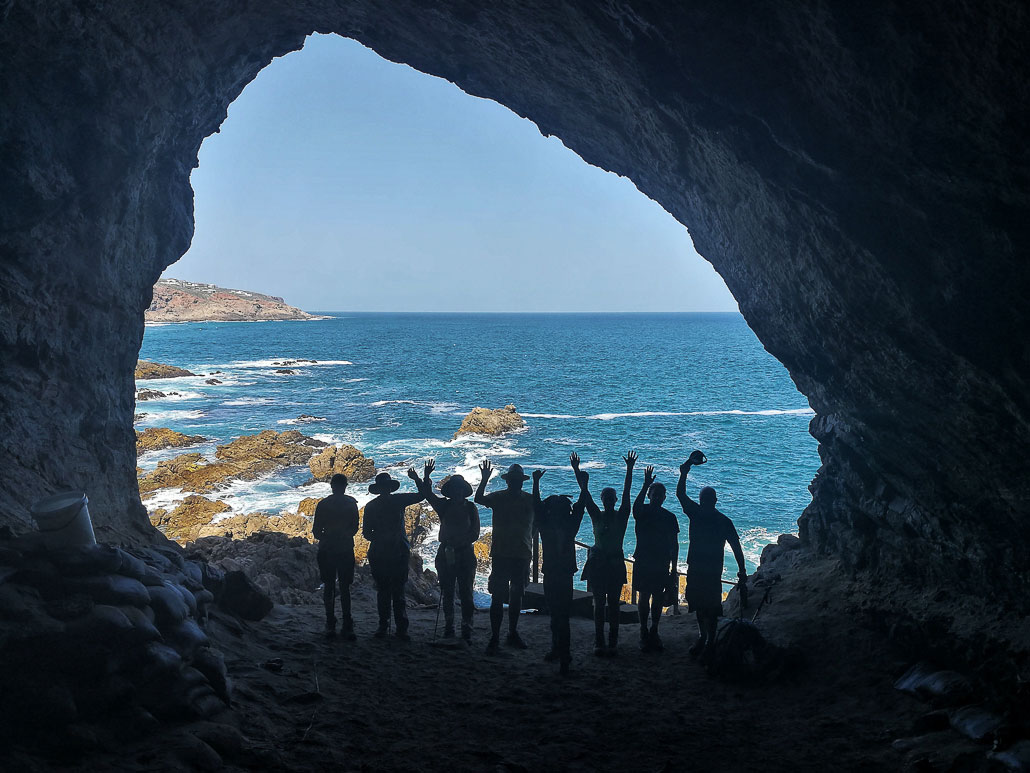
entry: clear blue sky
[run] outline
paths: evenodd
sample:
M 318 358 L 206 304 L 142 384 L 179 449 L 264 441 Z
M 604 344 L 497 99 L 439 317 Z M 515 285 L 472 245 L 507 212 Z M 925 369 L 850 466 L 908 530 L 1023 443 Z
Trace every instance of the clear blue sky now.
M 204 141 L 193 177 L 197 229 L 191 249 L 164 275 L 284 296 L 288 302 L 309 310 L 431 311 L 735 311 L 736 304 L 720 277 L 694 250 L 686 229 L 625 179 L 588 165 L 555 138 L 544 138 L 534 125 L 494 102 L 471 97 L 448 82 L 387 61 L 353 41 L 333 36 L 312 36 L 304 49 L 272 62 L 231 106 L 220 132 Z

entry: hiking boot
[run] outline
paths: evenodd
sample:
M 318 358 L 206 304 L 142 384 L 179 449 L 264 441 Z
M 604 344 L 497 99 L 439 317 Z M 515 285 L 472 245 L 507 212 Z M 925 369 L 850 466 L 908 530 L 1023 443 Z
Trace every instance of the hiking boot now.
M 405 642 L 411 641 L 411 637 L 406 631 L 402 631 L 398 630 L 395 635 L 398 640 Z
M 486 655 L 494 655 L 498 654 L 499 648 L 499 641 L 497 636 L 492 636 L 486 648 Z
M 652 650 L 656 652 L 664 652 L 664 646 L 660 637 L 657 631 L 652 631 L 650 635 L 650 645 Z
M 470 624 L 463 623 L 461 630 L 461 637 L 467 644 L 471 644 L 472 638 L 472 625 Z
M 528 649 L 528 645 L 524 642 L 517 632 L 510 632 L 506 639 L 506 645 L 513 648 L 523 650 Z
M 569 674 L 571 661 L 570 659 L 562 659 L 560 663 L 560 667 L 559 672 L 562 676 L 566 676 Z
M 618 633 L 616 629 L 614 629 L 609 632 L 608 641 L 608 655 L 614 657 L 618 655 Z
M 455 637 L 455 628 L 453 620 L 446 622 L 443 634 L 443 638 L 448 639 Z
M 688 650 L 688 654 L 691 659 L 697 659 L 704 649 L 705 643 L 705 638 L 700 635 L 694 645 Z
M 552 649 L 542 657 L 545 662 L 553 662 L 558 660 L 558 653 L 555 649 Z
M 336 634 L 336 622 L 335 618 L 327 618 L 324 631 L 326 638 L 331 639 L 335 638 Z
M 641 630 L 639 640 L 639 646 L 641 651 L 646 652 L 650 651 L 651 643 L 649 633 L 645 630 Z
M 599 645 L 594 647 L 594 655 L 597 657 L 607 657 L 609 654 L 608 648 L 602 645 Z

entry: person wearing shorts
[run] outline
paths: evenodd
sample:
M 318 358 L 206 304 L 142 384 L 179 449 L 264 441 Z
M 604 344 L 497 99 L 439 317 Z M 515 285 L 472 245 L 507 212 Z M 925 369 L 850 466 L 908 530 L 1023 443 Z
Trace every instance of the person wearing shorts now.
M 326 618 L 326 635 L 331 638 L 336 635 L 335 601 L 334 597 L 338 580 L 341 610 L 341 635 L 348 640 L 355 640 L 351 610 L 350 588 L 353 581 L 355 561 L 353 539 L 359 527 L 359 514 L 356 500 L 345 493 L 349 481 L 344 474 L 335 474 L 330 481 L 332 494 L 320 501 L 316 507 L 312 527 L 313 537 L 318 540 L 317 562 L 323 586 L 323 596 Z
M 649 466 L 645 469 L 643 486 L 634 503 L 633 510 L 637 546 L 634 555 L 633 585 L 638 593 L 638 613 L 640 624 L 640 646 L 643 651 L 663 651 L 663 646 L 657 630 L 663 610 L 666 591 L 674 581 L 673 569 L 677 566 L 679 525 L 675 515 L 662 506 L 666 496 L 665 485 L 655 482 L 654 468 Z
M 475 495 L 475 503 L 492 510 L 491 571 L 487 587 L 491 595 L 490 617 L 491 625 L 491 638 L 487 648 L 487 654 L 496 654 L 499 648 L 499 635 L 504 616 L 503 605 L 508 603 L 508 626 L 507 645 L 519 649 L 527 649 L 517 630 L 523 595 L 528 579 L 532 554 L 532 545 L 534 522 L 533 496 L 523 490 L 523 483 L 529 479 L 519 464 L 513 464 L 501 477 L 506 483 L 506 488 L 486 495 L 485 490 L 493 469 L 488 459 L 480 465 L 481 479 Z

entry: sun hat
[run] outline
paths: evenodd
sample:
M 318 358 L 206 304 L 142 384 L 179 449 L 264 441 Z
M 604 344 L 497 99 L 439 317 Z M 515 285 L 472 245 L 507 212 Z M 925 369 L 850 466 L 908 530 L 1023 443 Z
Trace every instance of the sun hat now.
M 531 477 L 525 474 L 523 468 L 520 464 L 516 463 L 510 466 L 507 472 L 499 476 L 506 481 L 513 480 L 518 480 L 525 481 Z
M 382 494 L 391 493 L 399 489 L 400 483 L 392 478 L 388 472 L 383 472 L 376 475 L 373 483 L 369 485 L 368 489 L 369 493 L 376 494 Z
M 456 474 L 449 477 L 440 487 L 440 491 L 445 497 L 458 498 L 466 498 L 473 493 L 473 488 L 460 474 Z

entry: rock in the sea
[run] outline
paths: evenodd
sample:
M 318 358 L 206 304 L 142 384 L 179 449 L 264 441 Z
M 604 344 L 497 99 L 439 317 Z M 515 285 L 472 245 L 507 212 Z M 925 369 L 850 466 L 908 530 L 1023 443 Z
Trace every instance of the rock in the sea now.
M 314 516 L 315 510 L 320 500 L 318 497 L 306 497 L 298 504 L 297 513 L 301 515 L 312 517 Z
M 190 436 L 164 427 L 148 427 L 142 432 L 136 431 L 136 439 L 137 453 L 160 450 L 171 448 L 179 448 L 197 444 L 207 440 L 202 436 Z
M 526 424 L 512 403 L 500 409 L 488 409 L 476 407 L 464 418 L 459 428 L 452 438 L 456 439 L 461 435 L 470 434 L 499 435 L 523 428 Z
M 296 371 L 291 369 L 285 368 L 279 368 L 275 370 L 275 374 L 286 375 L 296 375 Z
M 137 423 L 142 421 L 146 418 L 148 414 L 144 412 L 145 413 L 134 413 L 133 423 Z
M 339 447 L 329 446 L 311 458 L 309 462 L 309 468 L 314 479 L 318 481 L 329 481 L 334 474 L 342 473 L 347 476 L 350 482 L 362 482 L 370 480 L 375 477 L 375 465 L 373 460 L 364 456 L 361 451 L 351 445 L 344 445 Z
M 196 374 L 184 369 L 175 366 L 139 360 L 135 370 L 135 378 L 139 380 L 145 380 L 195 376 Z
M 154 399 L 160 399 L 172 396 L 178 396 L 180 393 L 174 392 L 164 393 L 158 390 L 146 389 L 139 389 L 136 394 L 136 402 Z
M 227 445 L 218 446 L 216 453 L 217 461 L 209 464 L 199 453 L 190 453 L 159 463 L 154 471 L 139 478 L 140 493 L 147 493 L 161 488 L 176 487 L 195 493 L 206 493 L 225 485 L 229 480 L 252 480 L 262 475 L 296 465 L 306 464 L 315 450 L 325 445 L 322 441 L 307 437 L 295 430 L 279 433 L 268 429 L 256 435 L 242 436 Z
M 215 516 L 231 509 L 229 505 L 220 500 L 214 501 L 198 495 L 190 495 L 170 512 L 158 511 L 150 515 L 151 523 L 160 530 L 169 538 L 182 542 L 186 542 L 197 538 L 199 531 L 213 520 Z
M 205 380 L 205 384 L 210 385 L 219 385 L 223 383 L 216 378 L 209 378 Z

